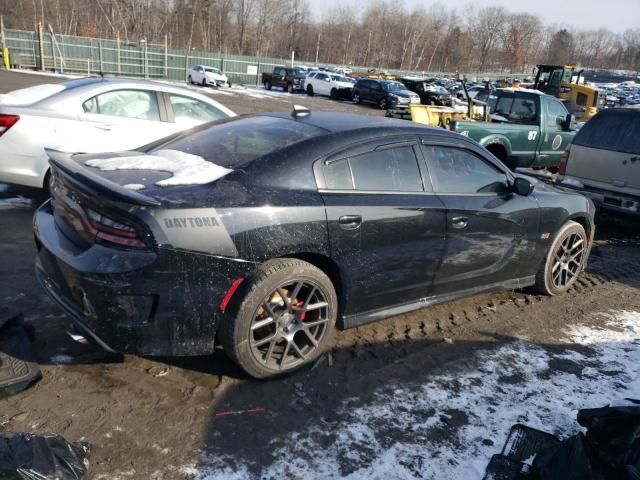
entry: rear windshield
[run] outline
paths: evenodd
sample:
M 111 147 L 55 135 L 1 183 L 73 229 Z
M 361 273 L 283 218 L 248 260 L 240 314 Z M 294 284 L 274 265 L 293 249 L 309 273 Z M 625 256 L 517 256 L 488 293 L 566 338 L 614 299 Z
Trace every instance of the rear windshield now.
M 208 161 L 227 168 L 236 168 L 264 156 L 307 139 L 326 133 L 323 129 L 291 120 L 266 116 L 258 116 L 230 120 L 222 123 L 217 122 L 203 129 L 197 128 L 169 142 L 154 146 L 150 151 L 165 149 L 177 150 L 199 156 Z
M 605 110 L 597 115 L 586 123 L 577 134 L 573 142 L 575 145 L 584 146 L 600 149 L 636 154 L 640 154 L 640 112 L 636 112 L 627 110 Z

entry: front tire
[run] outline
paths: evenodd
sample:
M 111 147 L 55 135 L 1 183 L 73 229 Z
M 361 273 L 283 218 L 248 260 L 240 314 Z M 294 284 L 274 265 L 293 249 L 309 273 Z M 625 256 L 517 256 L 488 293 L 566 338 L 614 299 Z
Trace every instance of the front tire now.
M 383 110 L 387 110 L 388 108 L 388 103 L 386 99 L 384 98 L 382 98 L 379 103 L 379 107 Z
M 293 93 L 294 89 L 293 90 L 293 85 L 290 83 L 288 83 L 286 87 L 286 91 L 291 94 Z
M 330 92 L 330 98 L 334 100 L 336 100 L 338 97 L 338 90 L 336 88 L 332 88 Z
M 588 248 L 586 231 L 578 222 L 568 221 L 557 233 L 537 273 L 535 287 L 539 292 L 549 295 L 558 295 L 567 291 L 573 284 L 584 267 L 586 261 Z
M 311 264 L 297 259 L 284 258 L 269 261 L 259 267 L 253 276 L 247 279 L 240 295 L 228 308 L 221 331 L 221 342 L 227 354 L 252 377 L 261 379 L 292 372 L 313 361 L 321 355 L 329 344 L 334 331 L 337 312 L 337 297 L 333 284 L 326 274 Z

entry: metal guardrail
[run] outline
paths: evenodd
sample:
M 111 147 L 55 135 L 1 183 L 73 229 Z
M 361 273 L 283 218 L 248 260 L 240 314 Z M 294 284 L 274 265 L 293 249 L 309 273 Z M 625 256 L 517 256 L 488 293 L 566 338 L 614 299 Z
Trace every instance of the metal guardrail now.
M 93 75 L 97 74 L 172 80 L 186 80 L 189 70 L 192 66 L 201 64 L 219 68 L 226 73 L 232 83 L 260 85 L 262 73 L 272 71 L 274 66 L 290 65 L 290 59 L 265 58 L 198 51 L 170 49 L 165 45 L 126 42 L 119 40 L 102 39 L 55 34 L 51 32 L 42 32 L 42 49 L 40 49 L 37 32 L 5 29 L 5 43 L 8 48 L 12 64 L 23 68 L 36 68 L 61 72 Z M 432 72 L 385 69 L 389 73 L 397 75 L 417 75 L 435 77 L 454 76 L 454 72 Z M 467 78 L 502 78 L 505 74 L 466 74 Z M 355 72 L 367 72 L 367 67 L 349 66 Z M 311 64 L 308 62 L 296 62 L 297 65 Z

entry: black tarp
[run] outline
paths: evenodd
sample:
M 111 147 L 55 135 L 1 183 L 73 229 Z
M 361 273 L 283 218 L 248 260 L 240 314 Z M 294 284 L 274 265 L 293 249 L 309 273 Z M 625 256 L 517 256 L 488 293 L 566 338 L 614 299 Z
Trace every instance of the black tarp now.
M 36 435 L 25 433 L 15 433 L 0 436 L 0 480 L 79 480 L 83 478 L 88 467 L 88 456 L 90 452 L 90 445 L 86 443 L 71 443 L 58 435 Z

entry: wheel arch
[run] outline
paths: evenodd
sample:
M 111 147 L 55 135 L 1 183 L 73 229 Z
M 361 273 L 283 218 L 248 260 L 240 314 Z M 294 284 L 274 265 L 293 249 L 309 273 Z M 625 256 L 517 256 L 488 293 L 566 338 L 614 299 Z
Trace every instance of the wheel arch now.
M 569 221 L 573 221 L 581 225 L 584 229 L 588 239 L 591 235 L 591 223 L 588 218 L 586 214 L 582 213 L 575 213 L 567 218 L 565 222 L 561 226 L 560 228 Z
M 334 286 L 338 301 L 338 320 L 341 316 L 345 305 L 345 299 L 342 276 L 339 267 L 335 261 L 329 257 L 323 254 L 308 252 L 298 252 L 285 255 L 282 255 L 282 258 L 295 258 L 309 263 L 320 269 L 324 273 L 328 276 Z
M 511 146 L 509 140 L 500 136 L 494 135 L 484 139 L 480 142 L 483 147 L 490 152 L 497 158 L 503 162 L 511 155 Z

